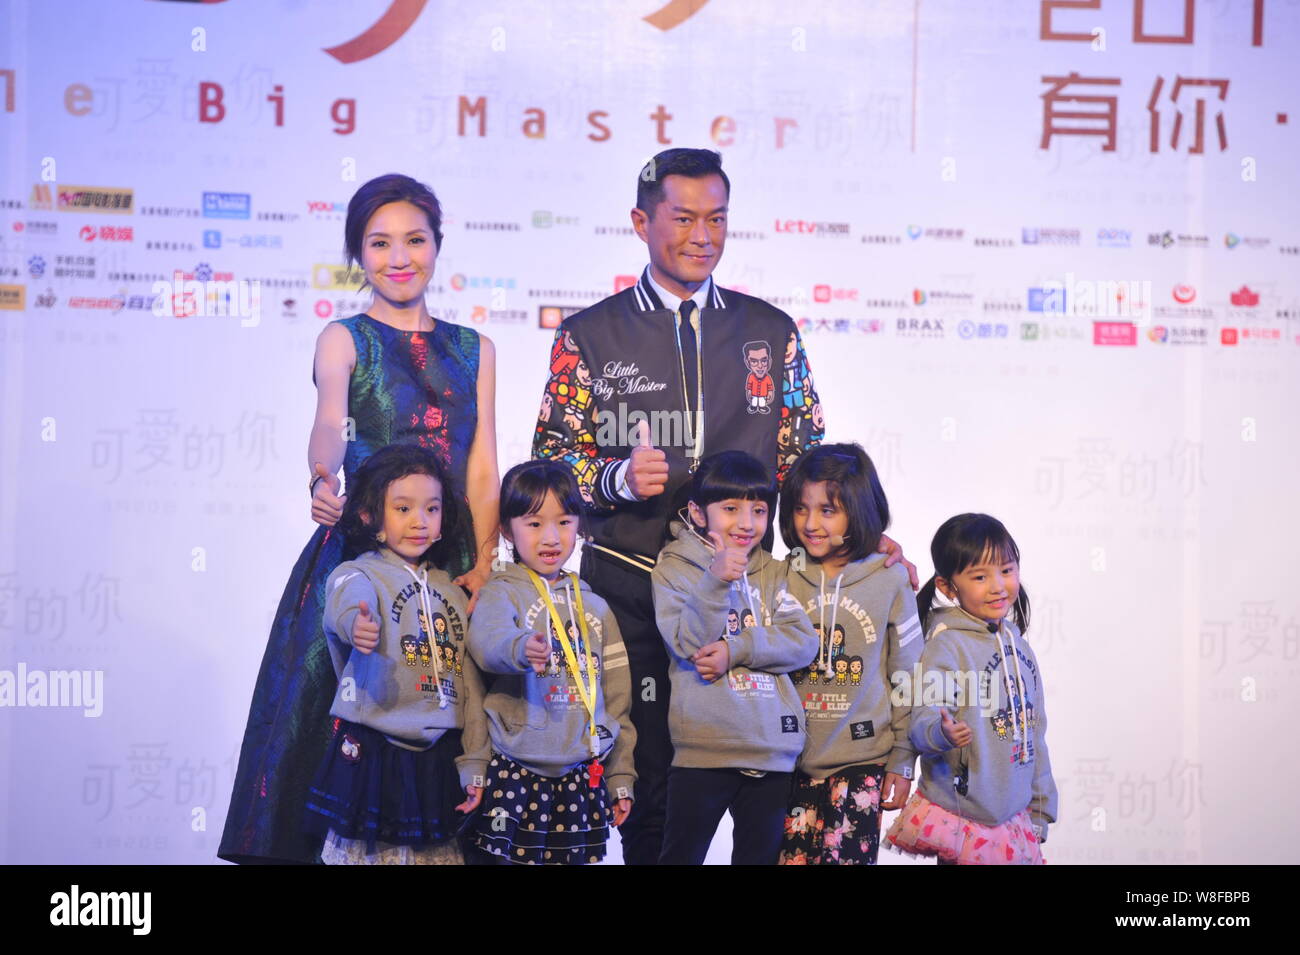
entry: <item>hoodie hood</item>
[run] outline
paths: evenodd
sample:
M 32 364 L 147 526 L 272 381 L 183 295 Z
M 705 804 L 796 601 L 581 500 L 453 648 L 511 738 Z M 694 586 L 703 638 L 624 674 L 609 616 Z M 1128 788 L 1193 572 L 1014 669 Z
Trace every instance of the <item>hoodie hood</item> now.
M 672 520 L 669 529 L 673 539 L 663 547 L 660 557 L 671 556 L 680 558 L 701 569 L 707 570 L 714 558 L 715 551 L 711 543 L 696 530 L 681 520 Z M 775 561 L 771 555 L 760 546 L 756 544 L 750 553 L 746 573 L 752 576 L 762 572 Z
M 845 566 L 840 576 L 840 580 L 842 588 L 851 588 L 877 573 L 885 570 L 885 562 L 888 555 L 880 553 L 874 553 L 865 559 L 858 561 L 852 561 Z M 820 562 L 806 561 L 803 569 L 793 571 L 795 575 L 803 579 L 810 587 L 817 588 L 823 585 L 823 570 Z M 834 581 L 828 578 L 824 583 L 828 586 L 834 587 Z
M 959 606 L 946 606 L 940 605 L 934 607 L 929 617 L 927 640 L 932 639 L 945 630 L 956 630 L 983 638 L 993 643 L 997 642 L 998 626 L 991 627 L 989 623 L 970 614 Z M 1001 632 L 1005 635 L 1010 631 L 1018 638 L 1020 633 L 1008 615 L 1002 622 Z
M 500 569 L 493 571 L 489 579 L 496 581 L 505 581 L 516 587 L 521 583 L 533 592 L 533 584 L 527 568 L 523 563 L 511 561 L 501 564 Z M 543 576 L 542 581 L 552 590 L 565 591 L 572 582 L 568 571 L 564 571 L 555 582 L 547 581 Z M 593 593 L 589 585 L 581 578 L 574 575 L 584 596 Z

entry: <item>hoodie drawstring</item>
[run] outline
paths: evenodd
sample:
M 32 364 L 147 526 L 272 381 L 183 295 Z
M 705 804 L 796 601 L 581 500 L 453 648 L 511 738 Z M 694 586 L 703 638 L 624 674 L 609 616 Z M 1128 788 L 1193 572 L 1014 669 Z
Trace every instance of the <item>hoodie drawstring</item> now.
M 821 582 L 819 588 L 819 606 L 821 634 L 821 642 L 819 646 L 818 664 L 826 676 L 830 676 L 832 672 L 831 652 L 833 631 L 836 626 L 840 589 L 844 576 L 842 572 L 837 576 L 835 586 L 832 608 L 831 631 L 827 631 L 825 627 L 825 615 L 824 611 L 826 598 L 825 587 L 825 571 L 821 568 Z
M 1000 622 L 995 633 L 1004 662 L 1003 670 L 1004 684 L 1011 709 L 1013 740 L 1020 743 L 1020 763 L 1028 763 L 1028 743 L 1029 729 L 1027 716 L 1025 716 L 1025 700 L 1020 698 L 1018 708 L 1016 702 L 1018 697 L 1012 693 L 1010 681 L 1010 666 L 1006 665 L 1007 649 L 1002 640 L 1002 631 L 1005 623 Z M 1016 687 L 1024 688 L 1015 640 L 1014 632 L 1009 632 L 1011 655 L 1015 667 Z M 1024 733 L 1022 739 L 1021 728 L 1022 718 L 1024 722 Z

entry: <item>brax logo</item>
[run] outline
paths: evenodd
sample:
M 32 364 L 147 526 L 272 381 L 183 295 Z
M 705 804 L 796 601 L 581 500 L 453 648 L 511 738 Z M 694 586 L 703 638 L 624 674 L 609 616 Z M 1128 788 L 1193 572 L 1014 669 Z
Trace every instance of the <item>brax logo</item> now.
M 56 926 L 131 926 L 134 935 L 148 935 L 151 929 L 151 892 L 93 892 L 81 893 L 78 885 L 74 884 L 68 893 L 58 892 L 51 896 L 50 924 Z
M 786 715 L 781 718 L 782 733 L 795 733 L 799 732 L 799 725 L 797 717 L 793 715 Z
M 851 724 L 851 735 L 854 740 L 868 739 L 874 737 L 873 721 L 865 721 Z

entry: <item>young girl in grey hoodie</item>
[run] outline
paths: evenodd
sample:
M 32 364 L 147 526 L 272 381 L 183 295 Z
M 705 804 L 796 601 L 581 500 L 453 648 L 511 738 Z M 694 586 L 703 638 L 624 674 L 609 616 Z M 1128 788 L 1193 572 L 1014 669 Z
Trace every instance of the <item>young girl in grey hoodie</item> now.
M 807 617 L 786 591 L 784 567 L 761 547 L 777 490 L 764 465 L 742 451 L 727 451 L 703 460 L 693 477 L 685 520 L 671 524 L 674 540 L 662 549 L 652 575 L 656 621 L 669 653 L 671 685 L 669 724 L 675 754 L 669 774 L 662 864 L 702 864 L 722 813 L 729 811 L 734 819 L 732 864 L 774 864 L 779 848 L 791 772 L 805 741 L 801 708 L 788 674 L 812 658 L 817 644 Z
M 501 562 L 481 591 L 469 632 L 470 651 L 490 681 L 484 705 L 493 752 L 483 802 L 469 826 L 469 842 L 496 860 L 521 864 L 587 864 L 603 859 L 610 825 L 621 826 L 632 809 L 635 732 L 630 718 L 631 690 L 627 652 L 612 610 L 586 583 L 562 568 L 576 546 L 583 506 L 576 481 L 567 465 L 538 459 L 514 467 L 505 476 L 501 490 L 500 521 L 517 561 Z
M 786 559 L 789 592 L 803 605 L 822 641 L 815 657 L 791 677 L 803 700 L 808 737 L 799 761 L 787 816 L 780 864 L 876 864 L 882 810 L 900 808 L 908 797 L 916 755 L 908 736 L 911 706 L 891 698 L 896 674 L 910 675 L 922 652 L 922 631 L 906 568 L 876 551 L 890 519 L 888 503 L 871 460 L 857 444 L 837 444 L 814 447 L 798 459 L 787 474 L 780 505 L 781 532 L 792 553 Z
M 488 753 L 479 674 L 465 652 L 466 596 L 440 566 L 469 540 L 469 511 L 435 452 L 413 445 L 390 445 L 375 452 L 355 474 L 339 526 L 355 558 L 344 562 L 328 577 L 324 629 L 339 684 L 331 709 L 332 737 L 308 793 L 306 829 L 324 838 L 322 860 L 328 864 L 455 864 L 463 860 L 453 837 L 481 796 Z
M 928 635 L 913 693 L 910 739 L 922 757 L 922 781 L 886 837 L 899 851 L 936 856 L 942 864 L 1042 864 L 1041 845 L 1057 813 L 1057 795 L 1047 750 L 1043 683 L 1036 658 L 1024 636 L 1029 624 L 1029 599 L 1019 582 L 1019 549 L 1002 523 L 985 514 L 961 514 L 942 524 L 930 546 L 936 572 L 917 597 Z M 941 594 L 947 605 L 935 605 Z

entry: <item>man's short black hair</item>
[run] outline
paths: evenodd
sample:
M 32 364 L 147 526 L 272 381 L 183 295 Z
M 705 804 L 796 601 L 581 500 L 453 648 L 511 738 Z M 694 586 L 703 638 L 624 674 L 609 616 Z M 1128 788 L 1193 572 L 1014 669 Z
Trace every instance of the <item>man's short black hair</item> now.
M 679 175 L 691 178 L 702 178 L 713 175 L 720 175 L 729 199 L 730 189 L 729 179 L 722 169 L 722 158 L 719 152 L 707 149 L 673 148 L 661 152 L 652 158 L 642 169 L 638 177 L 636 206 L 652 219 L 655 210 L 664 198 L 663 180 L 670 175 Z

